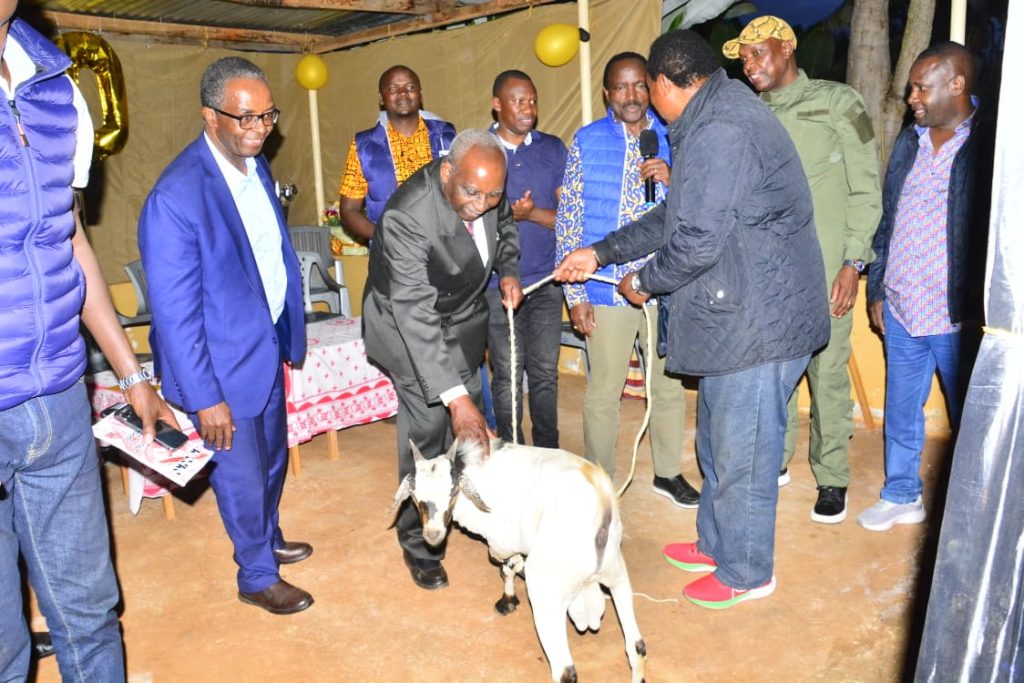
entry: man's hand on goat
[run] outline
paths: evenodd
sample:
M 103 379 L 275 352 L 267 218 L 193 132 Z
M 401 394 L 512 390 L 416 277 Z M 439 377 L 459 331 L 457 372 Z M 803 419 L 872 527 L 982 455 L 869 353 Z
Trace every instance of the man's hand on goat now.
M 448 407 L 451 417 L 452 432 L 454 437 L 464 443 L 469 442 L 475 442 L 482 445 L 485 456 L 489 455 L 489 444 L 494 435 L 488 429 L 485 419 L 469 396 L 460 396 L 449 403 Z

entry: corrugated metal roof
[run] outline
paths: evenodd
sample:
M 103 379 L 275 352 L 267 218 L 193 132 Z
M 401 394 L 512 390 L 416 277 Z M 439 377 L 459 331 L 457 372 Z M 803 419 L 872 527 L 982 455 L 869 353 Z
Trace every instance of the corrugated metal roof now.
M 408 15 L 388 13 L 257 6 L 222 0 L 45 0 L 39 4 L 48 11 L 83 14 L 92 16 L 162 23 L 175 23 L 201 26 L 301 33 L 305 32 L 333 36 L 339 36 L 352 31 L 389 22 Z
M 214 43 L 237 43 L 277 50 L 296 50 L 328 51 L 407 33 L 433 29 L 537 5 L 567 0 L 34 0 L 33 5 L 63 30 L 105 31 L 179 41 L 193 40 Z

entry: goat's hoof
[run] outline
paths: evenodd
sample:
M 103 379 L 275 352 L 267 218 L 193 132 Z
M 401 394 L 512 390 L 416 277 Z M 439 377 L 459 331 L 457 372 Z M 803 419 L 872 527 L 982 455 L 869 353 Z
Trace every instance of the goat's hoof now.
M 562 674 L 559 680 L 559 683 L 577 683 L 577 673 L 574 665 L 569 665 L 564 669 Z
M 515 611 L 519 603 L 519 598 L 515 595 L 509 596 L 503 595 L 495 604 L 495 608 L 497 612 L 503 615 L 508 615 Z

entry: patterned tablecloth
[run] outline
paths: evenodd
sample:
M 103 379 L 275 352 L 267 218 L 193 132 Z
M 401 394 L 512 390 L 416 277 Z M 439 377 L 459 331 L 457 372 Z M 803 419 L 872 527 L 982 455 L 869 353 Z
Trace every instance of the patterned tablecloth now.
M 397 396 L 389 379 L 367 360 L 361 333 L 361 318 L 335 318 L 308 324 L 306 328 L 307 352 L 304 364 L 285 373 L 288 421 L 288 446 L 292 447 L 321 433 L 376 421 L 393 416 L 397 411 Z

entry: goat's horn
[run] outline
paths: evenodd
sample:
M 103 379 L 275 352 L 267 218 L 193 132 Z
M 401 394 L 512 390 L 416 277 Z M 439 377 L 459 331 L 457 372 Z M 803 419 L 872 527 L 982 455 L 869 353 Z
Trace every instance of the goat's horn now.
M 415 463 L 421 461 L 425 458 L 414 442 L 410 438 L 409 442 L 414 460 Z
M 455 438 L 446 454 L 446 455 L 450 461 L 454 461 L 457 454 L 460 443 L 459 439 Z

